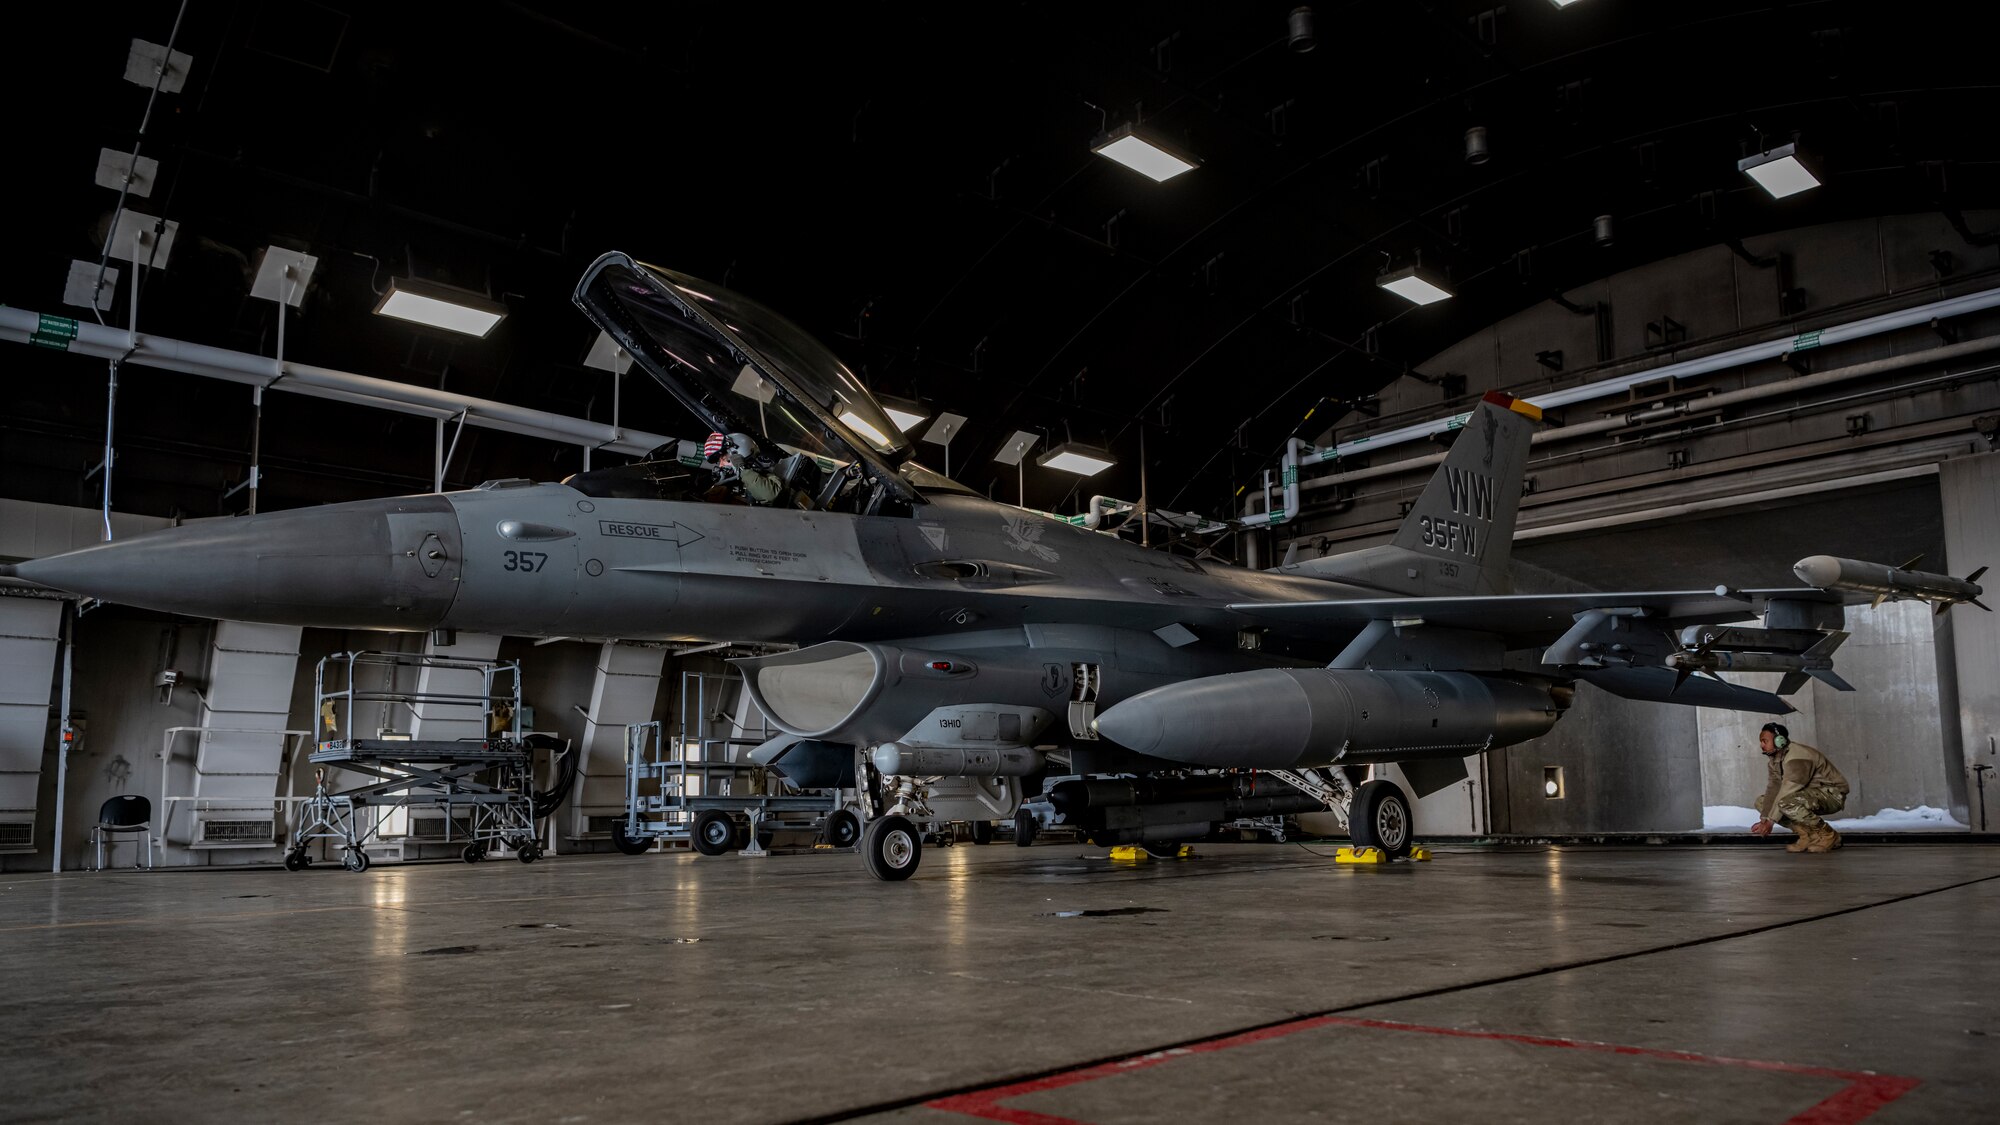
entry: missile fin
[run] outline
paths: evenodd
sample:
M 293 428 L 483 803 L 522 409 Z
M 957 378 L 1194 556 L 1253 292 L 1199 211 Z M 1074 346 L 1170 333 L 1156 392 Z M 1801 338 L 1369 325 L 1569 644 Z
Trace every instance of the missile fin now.
M 1669 694 L 1677 693 L 1681 687 L 1694 671 L 1691 667 L 1683 666 L 1676 670 L 1676 677 Z
M 1975 598 L 1970 600 L 1970 603 L 1988 612 L 1992 612 L 1991 607 L 1986 606 L 1984 603 Z
M 1806 659 L 1821 658 L 1830 658 L 1835 650 L 1852 634 L 1848 632 L 1835 630 L 1829 632 L 1820 640 L 1800 654 Z
M 1923 553 L 1920 553 L 1895 569 L 1907 571 L 1912 569 L 1925 557 Z
M 1852 684 L 1830 669 L 1811 669 L 1803 673 L 1819 680 L 1840 691 L 1851 691 L 1855 690 Z M 1786 693 L 1781 686 L 1780 694 Z
M 1808 673 L 1800 671 L 1794 671 L 1786 674 L 1776 690 L 1776 694 L 1783 695 L 1789 695 L 1795 693 L 1807 682 Z
M 1982 566 L 1970 574 L 1963 580 L 1969 583 L 1975 583 L 1990 569 L 1986 566 Z

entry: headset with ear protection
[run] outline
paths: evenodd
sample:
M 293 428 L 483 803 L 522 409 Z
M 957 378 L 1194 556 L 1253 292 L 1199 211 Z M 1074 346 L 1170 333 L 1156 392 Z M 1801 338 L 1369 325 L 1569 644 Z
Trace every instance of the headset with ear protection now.
M 1773 737 L 1773 745 L 1775 749 L 1782 750 L 1789 745 L 1789 733 L 1787 727 L 1774 722 L 1765 724 L 1760 730 L 1772 733 Z

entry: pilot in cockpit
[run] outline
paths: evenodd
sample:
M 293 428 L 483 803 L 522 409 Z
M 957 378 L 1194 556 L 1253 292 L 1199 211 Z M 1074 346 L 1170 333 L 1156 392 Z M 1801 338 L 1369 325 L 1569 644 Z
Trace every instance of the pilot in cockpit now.
M 711 433 L 703 445 L 704 459 L 716 468 L 717 480 L 705 499 L 711 502 L 769 505 L 783 492 L 781 481 L 775 474 L 757 469 L 752 462 L 753 444 L 748 435 L 740 433 L 729 434 Z

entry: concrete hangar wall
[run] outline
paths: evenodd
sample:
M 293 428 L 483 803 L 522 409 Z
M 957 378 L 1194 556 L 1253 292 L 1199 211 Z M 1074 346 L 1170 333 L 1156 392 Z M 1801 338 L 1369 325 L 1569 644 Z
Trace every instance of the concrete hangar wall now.
M 1939 215 L 1900 215 L 1800 229 L 1685 254 L 1607 278 L 1498 323 L 1437 354 L 1379 396 L 1379 418 L 1361 417 L 1315 437 L 1321 449 L 1388 435 L 1465 410 L 1486 390 L 1576 400 L 1551 411 L 1532 451 L 1514 558 L 1522 592 L 1579 584 L 1601 590 L 1789 586 L 1797 558 L 1825 553 L 1963 574 L 2000 558 L 2000 251 L 1987 239 L 1971 243 Z M 1977 766 L 2000 766 L 2000 617 L 1967 607 L 1936 617 L 1914 602 L 1848 610 L 1849 638 L 1835 662 L 1858 691 L 1843 694 L 1818 683 L 1792 697 L 1794 734 L 1828 751 L 1854 784 L 1848 815 L 1929 804 L 1978 827 Z M 1531 834 L 1695 830 L 1705 805 L 1746 805 L 1762 787 L 1763 763 L 1753 748 L 1761 717 L 1623 700 L 1581 689 L 1576 706 L 1550 736 L 1470 762 L 1471 779 L 1421 801 L 1417 820 L 1432 830 Z M 1301 560 L 1384 542 L 1443 456 L 1436 443 L 1415 439 L 1343 457 L 1301 474 L 1302 512 L 1260 547 Z M 1563 797 L 1544 797 L 1544 769 L 1563 770 Z M 1970 219 L 1973 231 L 2000 225 L 2000 213 Z M 1876 331 L 1885 316 L 1909 323 Z

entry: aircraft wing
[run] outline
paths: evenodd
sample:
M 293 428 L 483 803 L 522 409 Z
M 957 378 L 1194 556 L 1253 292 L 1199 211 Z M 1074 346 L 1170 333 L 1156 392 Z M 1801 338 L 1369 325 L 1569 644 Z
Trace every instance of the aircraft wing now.
M 1592 610 L 1642 609 L 1647 620 L 1667 628 L 1682 621 L 1735 620 L 1757 616 L 1772 599 L 1840 603 L 1841 596 L 1810 588 L 1718 591 L 1713 588 L 1702 590 L 1385 598 L 1290 602 L 1230 603 L 1229 610 L 1272 619 L 1293 627 L 1321 624 L 1329 628 L 1358 628 L 1374 621 L 1396 621 L 1497 634 L 1508 638 L 1511 647 L 1551 641 L 1570 629 L 1576 616 Z

